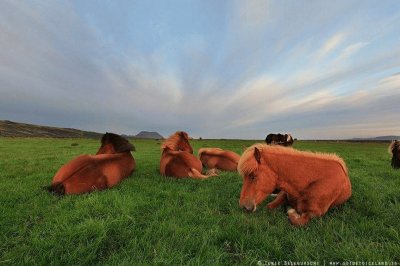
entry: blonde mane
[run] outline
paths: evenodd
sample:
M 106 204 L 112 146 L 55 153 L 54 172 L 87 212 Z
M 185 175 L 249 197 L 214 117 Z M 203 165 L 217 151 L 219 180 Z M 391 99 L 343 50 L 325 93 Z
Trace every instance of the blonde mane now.
M 177 131 L 166 139 L 162 144 L 161 147 L 161 149 L 165 149 L 167 148 L 171 150 L 176 150 L 179 142 L 182 136 L 183 135 L 188 141 L 189 137 L 188 134 L 185 132 L 181 131 Z
M 198 152 L 198 156 L 201 156 L 203 154 L 220 154 L 225 151 L 224 150 L 219 148 L 200 148 Z
M 245 176 L 258 170 L 258 164 L 254 156 L 254 149 L 256 146 L 259 150 L 259 146 L 261 146 L 261 144 L 255 144 L 245 150 L 242 155 L 239 161 L 238 166 L 238 172 L 243 176 Z
M 240 159 L 238 165 L 238 170 L 241 175 L 248 175 L 254 172 L 258 169 L 258 164 L 254 156 L 254 149 L 257 148 L 261 153 L 262 157 L 266 154 L 273 154 L 290 155 L 302 157 L 315 158 L 325 160 L 334 161 L 338 163 L 342 168 L 345 173 L 348 174 L 348 170 L 345 163 L 342 158 L 341 158 L 335 154 L 322 153 L 316 152 L 302 151 L 296 150 L 292 148 L 284 147 L 276 145 L 271 146 L 269 145 L 259 143 L 253 145 L 244 151 Z

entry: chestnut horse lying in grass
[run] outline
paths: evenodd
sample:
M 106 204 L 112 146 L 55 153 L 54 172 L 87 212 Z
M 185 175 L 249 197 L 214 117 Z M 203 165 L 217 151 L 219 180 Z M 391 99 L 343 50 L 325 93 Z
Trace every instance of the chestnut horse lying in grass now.
M 393 154 L 392 155 L 392 157 L 391 166 L 395 169 L 396 169 L 400 168 L 400 141 L 396 140 L 394 141 L 392 141 L 389 147 L 389 153 Z
M 287 202 L 293 209 L 288 209 L 288 214 L 290 221 L 293 225 L 299 226 L 307 224 L 312 217 L 319 217 L 325 214 L 329 208 L 343 203 L 349 199 L 351 195 L 351 185 L 345 163 L 340 157 L 330 154 L 315 153 L 298 151 L 291 148 L 261 144 L 255 144 L 246 150 L 241 157 L 239 162 L 238 169 L 244 180 L 240 198 L 240 206 L 249 211 L 255 211 L 257 206 L 270 194 L 278 187 L 281 191 L 276 199 L 267 205 L 271 210 Z
M 219 148 L 201 148 L 198 152 L 199 159 L 200 159 L 203 165 L 209 169 L 217 169 L 227 171 L 237 171 L 237 167 L 240 157 L 237 153 L 227 150 L 223 150 Z
M 135 168 L 135 161 L 130 152 L 136 150 L 128 140 L 116 134 L 110 133 L 105 133 L 101 140 L 101 146 L 95 155 L 81 155 L 70 161 L 61 167 L 53 178 L 52 185 L 47 188 L 51 192 L 59 195 L 70 194 L 79 194 L 113 187 L 123 179 L 131 175 Z
M 162 154 L 160 162 L 160 172 L 162 175 L 176 177 L 180 178 L 189 177 L 197 179 L 203 179 L 207 178 L 213 175 L 204 175 L 201 173 L 202 169 L 202 162 L 192 154 L 193 150 L 189 143 L 189 137 L 187 133 L 182 131 L 178 131 L 172 135 L 166 140 L 161 145 L 162 150 Z

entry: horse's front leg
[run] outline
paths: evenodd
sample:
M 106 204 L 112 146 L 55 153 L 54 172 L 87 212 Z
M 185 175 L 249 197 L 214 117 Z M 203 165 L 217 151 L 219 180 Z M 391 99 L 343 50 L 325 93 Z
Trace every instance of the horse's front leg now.
M 271 202 L 267 204 L 267 207 L 270 209 L 274 209 L 282 205 L 287 203 L 287 195 L 285 191 L 280 191 L 275 199 Z
M 301 214 L 298 214 L 296 210 L 292 208 L 291 208 L 287 211 L 288 217 L 292 225 L 297 226 L 303 226 L 307 224 L 310 220 L 311 218 L 310 214 L 306 212 Z

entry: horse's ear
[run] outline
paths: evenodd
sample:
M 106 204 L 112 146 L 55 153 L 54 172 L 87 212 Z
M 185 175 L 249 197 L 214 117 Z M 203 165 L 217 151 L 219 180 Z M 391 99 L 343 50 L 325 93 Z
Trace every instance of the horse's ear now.
M 261 160 L 261 154 L 258 148 L 256 146 L 254 149 L 254 156 L 257 162 L 260 164 Z

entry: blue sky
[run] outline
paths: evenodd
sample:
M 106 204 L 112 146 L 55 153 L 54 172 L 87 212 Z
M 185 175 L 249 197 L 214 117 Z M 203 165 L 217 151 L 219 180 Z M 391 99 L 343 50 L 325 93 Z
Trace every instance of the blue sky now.
M 177 130 L 184 130 L 194 137 L 263 139 L 269 132 L 288 132 L 301 139 L 329 139 L 386 135 L 400 135 L 399 113 L 400 109 L 400 1 L 394 1 L 121 1 L 5 1 L 0 1 L 0 119 L 105 132 L 135 134 L 142 130 L 157 131 L 166 136 Z

